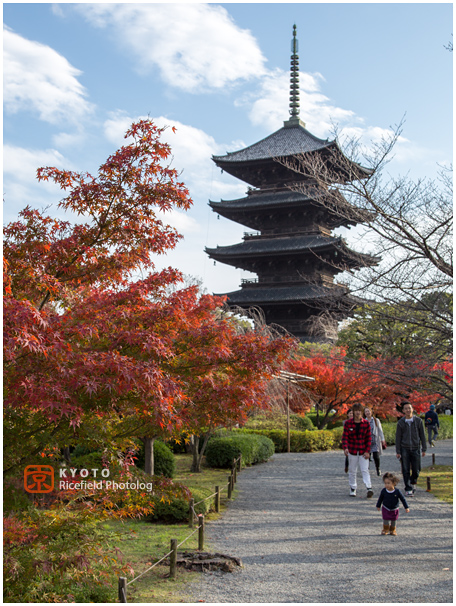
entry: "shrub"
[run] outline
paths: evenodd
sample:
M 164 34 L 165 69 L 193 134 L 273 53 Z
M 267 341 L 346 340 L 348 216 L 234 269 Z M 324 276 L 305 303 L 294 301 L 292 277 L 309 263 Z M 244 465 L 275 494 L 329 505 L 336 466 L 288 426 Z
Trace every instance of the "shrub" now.
M 335 429 L 331 430 L 333 435 L 334 441 L 334 448 L 342 448 L 341 443 L 343 431 L 343 427 L 336 427 Z
M 241 454 L 243 465 L 251 465 L 266 461 L 271 457 L 274 452 L 274 446 L 273 442 L 263 435 L 255 435 L 242 429 L 241 432 L 234 431 L 230 434 L 224 436 L 214 437 L 209 440 L 206 451 L 206 464 L 211 467 L 224 468 L 230 468 L 234 460 Z
M 335 440 L 333 432 L 328 430 L 320 430 L 318 431 L 313 430 L 309 431 L 290 431 L 290 448 L 292 452 L 310 452 L 320 450 L 328 450 L 334 447 Z M 255 430 L 254 433 L 268 438 L 273 442 L 276 452 L 287 452 L 287 432 L 284 430 Z M 242 432 L 243 430 L 237 430 Z
M 43 602 L 49 603 L 76 602 L 86 603 L 96 601 L 110 603 L 115 600 L 115 588 L 116 577 L 131 571 L 127 565 L 122 564 L 116 550 L 107 549 L 103 542 L 96 521 L 87 518 L 65 510 L 44 511 L 30 508 L 25 515 L 11 515 L 4 519 L 4 580 L 4 602 L 32 603 Z
M 290 414 L 290 424 L 291 428 L 299 431 L 310 430 L 315 430 L 315 427 L 311 419 L 306 415 L 306 416 L 298 414 Z M 279 427 L 281 428 L 276 429 L 283 429 L 283 427 Z
M 446 439 L 453 438 L 453 415 L 439 415 L 439 421 L 440 425 L 438 439 Z
M 395 444 L 396 427 L 397 423 L 395 422 L 384 422 L 386 423 L 382 423 L 382 427 L 386 443 L 389 447 Z
M 180 495 L 168 497 L 164 501 L 159 494 L 152 498 L 154 505 L 154 512 L 145 518 L 148 522 L 157 521 L 168 523 L 174 523 L 187 522 L 189 519 L 189 508 L 190 494 L 180 494 Z M 208 489 L 201 488 L 192 491 L 191 496 L 197 504 L 194 508 L 196 514 L 205 514 L 209 512 L 213 504 L 213 499 L 203 500 L 212 494 Z
M 174 455 L 171 449 L 163 442 L 156 440 L 154 443 L 154 475 L 161 475 L 170 478 L 174 477 L 176 470 L 176 464 Z

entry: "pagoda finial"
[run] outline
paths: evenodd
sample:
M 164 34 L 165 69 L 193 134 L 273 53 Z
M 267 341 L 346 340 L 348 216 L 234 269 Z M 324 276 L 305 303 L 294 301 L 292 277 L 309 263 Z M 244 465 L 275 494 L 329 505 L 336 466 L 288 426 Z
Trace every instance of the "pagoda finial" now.
M 299 118 L 300 105 L 299 102 L 299 70 L 298 41 L 296 35 L 296 23 L 293 26 L 293 37 L 291 43 L 291 50 L 292 54 L 291 56 L 290 79 L 290 98 L 289 111 L 291 118 L 284 123 L 284 127 L 297 125 L 306 126 Z

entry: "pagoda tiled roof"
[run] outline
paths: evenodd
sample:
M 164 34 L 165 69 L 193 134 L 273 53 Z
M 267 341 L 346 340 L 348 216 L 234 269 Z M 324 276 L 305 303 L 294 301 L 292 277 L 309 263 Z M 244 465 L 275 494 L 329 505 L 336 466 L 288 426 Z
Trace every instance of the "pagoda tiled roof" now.
M 241 306 L 274 303 L 290 303 L 294 302 L 298 303 L 330 297 L 343 297 L 347 296 L 347 289 L 340 286 L 331 287 L 333 288 L 312 284 L 295 284 L 297 285 L 284 286 L 245 288 L 224 294 L 228 297 L 228 303 Z
M 249 258 L 260 256 L 265 256 L 315 254 L 325 250 L 336 249 L 341 256 L 339 262 L 343 265 L 347 264 L 352 267 L 376 265 L 380 261 L 379 257 L 354 251 L 347 246 L 341 236 L 336 237 L 317 235 L 304 235 L 268 238 L 250 238 L 240 243 L 227 246 L 218 246 L 214 248 L 206 248 L 205 251 L 211 258 L 227 264 L 238 264 L 240 260 L 244 261 L 243 266 L 247 267 Z
M 255 238 L 249 239 L 237 244 L 225 246 L 218 246 L 215 248 L 206 248 L 206 252 L 210 255 L 227 256 L 243 256 L 255 254 L 282 253 L 288 253 L 299 252 L 307 250 L 316 250 L 322 248 L 332 247 L 338 244 L 342 244 L 342 237 L 336 237 L 316 235 L 306 235 L 266 238 Z
M 328 193 L 314 188 L 306 193 L 290 189 L 280 190 L 253 191 L 245 197 L 236 199 L 216 201 L 210 200 L 209 205 L 213 210 L 230 219 L 249 226 L 249 222 L 243 223 L 242 219 L 246 220 L 246 213 L 253 213 L 256 217 L 259 211 L 273 209 L 284 209 L 292 207 L 299 208 L 306 206 L 321 207 L 333 221 L 337 218 L 335 225 L 355 225 L 359 222 L 370 218 L 367 212 L 351 205 L 339 192 L 331 191 L 328 203 Z M 334 204 L 337 199 L 337 208 Z M 342 208 L 342 215 L 339 213 Z
M 210 201 L 209 205 L 215 209 L 219 207 L 235 210 L 239 209 L 243 210 L 248 208 L 284 205 L 290 204 L 296 204 L 302 202 L 311 202 L 315 200 L 302 193 L 289 190 L 287 191 L 273 191 L 262 193 L 254 193 L 242 198 L 232 200 Z
M 212 156 L 215 163 L 224 163 L 245 162 L 269 159 L 270 158 L 292 156 L 297 154 L 316 151 L 324 149 L 336 144 L 334 140 L 332 141 L 317 138 L 301 125 L 297 125 L 292 127 L 283 127 L 260 141 L 245 148 L 234 152 L 229 152 L 223 156 Z

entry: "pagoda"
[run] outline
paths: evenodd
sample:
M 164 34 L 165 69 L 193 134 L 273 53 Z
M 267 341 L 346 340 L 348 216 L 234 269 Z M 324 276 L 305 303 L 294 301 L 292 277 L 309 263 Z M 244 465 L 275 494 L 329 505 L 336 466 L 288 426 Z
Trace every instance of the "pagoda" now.
M 341 212 L 327 203 L 328 189 L 315 179 L 295 169 L 297 156 L 318 157 L 324 162 L 326 172 L 331 174 L 331 199 L 335 199 L 334 184 L 368 177 L 371 171 L 346 159 L 335 140 L 321 140 L 308 131 L 299 116 L 299 68 L 298 45 L 295 24 L 293 30 L 290 84 L 290 117 L 279 130 L 260 141 L 241 150 L 212 158 L 218 167 L 250 185 L 246 197 L 233 200 L 209 201 L 209 205 L 217 214 L 255 230 L 253 233 L 245 233 L 242 243 L 206 249 L 206 253 L 216 261 L 256 273 L 258 277 L 252 280 L 242 280 L 240 290 L 226 293 L 229 305 L 247 309 L 253 307 L 262 309 L 267 323 L 279 325 L 302 341 L 328 341 L 328 334 L 315 332 L 315 318 L 323 313 L 335 323 L 348 315 L 361 301 L 350 295 L 347 287 L 334 283 L 334 276 L 341 271 L 357 269 L 378 263 L 378 258 L 356 252 L 350 249 L 343 238 L 332 234 L 332 230 L 341 226 L 349 227 L 360 222 L 360 213 L 337 192 L 338 201 L 345 209 Z

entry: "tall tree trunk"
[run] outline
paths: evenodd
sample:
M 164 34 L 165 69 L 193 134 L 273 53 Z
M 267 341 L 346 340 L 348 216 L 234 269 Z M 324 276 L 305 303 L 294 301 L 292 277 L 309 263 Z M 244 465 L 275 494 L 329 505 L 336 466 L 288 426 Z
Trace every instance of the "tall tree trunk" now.
M 190 440 L 192 457 L 192 461 L 191 472 L 194 473 L 201 473 L 200 464 L 198 458 L 199 440 L 199 436 L 192 435 Z
M 199 436 L 191 436 L 192 452 L 192 462 L 191 473 L 201 473 L 201 467 L 202 459 L 204 455 L 208 441 L 212 434 L 212 432 L 210 431 L 205 434 L 203 443 L 200 452 L 198 452 L 200 439 Z
M 62 449 L 62 453 L 65 461 L 67 462 L 65 463 L 71 464 L 71 458 L 70 451 L 70 447 L 67 446 Z
M 147 437 L 142 439 L 145 446 L 145 473 L 150 475 L 154 475 L 154 445 L 155 437 Z

